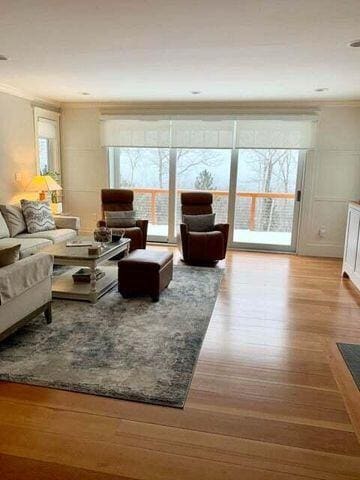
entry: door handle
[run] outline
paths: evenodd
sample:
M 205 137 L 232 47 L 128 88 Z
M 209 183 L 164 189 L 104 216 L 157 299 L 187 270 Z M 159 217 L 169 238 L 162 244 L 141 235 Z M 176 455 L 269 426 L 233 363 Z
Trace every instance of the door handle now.
M 302 201 L 301 200 L 302 193 L 301 190 L 297 190 L 296 195 L 296 201 L 298 202 Z

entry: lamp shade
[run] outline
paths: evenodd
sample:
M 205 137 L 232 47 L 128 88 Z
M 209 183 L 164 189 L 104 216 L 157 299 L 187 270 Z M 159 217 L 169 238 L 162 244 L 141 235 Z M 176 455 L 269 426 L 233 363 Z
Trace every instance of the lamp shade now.
M 51 176 L 47 175 L 38 175 L 34 177 L 33 178 L 27 188 L 27 191 L 45 192 L 48 191 L 57 191 L 62 190 L 62 188 Z

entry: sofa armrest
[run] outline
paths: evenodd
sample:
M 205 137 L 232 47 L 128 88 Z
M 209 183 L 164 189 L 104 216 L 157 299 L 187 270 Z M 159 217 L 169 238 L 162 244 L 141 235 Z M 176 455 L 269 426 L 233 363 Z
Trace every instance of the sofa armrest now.
M 55 223 L 57 229 L 71 229 L 76 231 L 77 233 L 80 229 L 80 218 L 76 216 L 59 215 L 55 215 L 54 217 Z
M 10 265 L 0 268 L 0 305 L 2 305 L 13 298 L 17 297 L 26 291 L 33 287 L 52 274 L 53 264 L 53 256 L 46 253 L 38 253 L 22 259 Z

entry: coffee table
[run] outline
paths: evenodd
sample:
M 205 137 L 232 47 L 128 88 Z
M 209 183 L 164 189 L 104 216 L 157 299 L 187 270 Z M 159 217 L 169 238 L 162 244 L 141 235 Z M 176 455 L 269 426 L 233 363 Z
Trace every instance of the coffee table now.
M 88 255 L 88 247 L 72 246 L 67 247 L 65 242 L 48 247 L 43 250 L 54 256 L 54 265 L 73 266 L 77 266 L 57 276 L 53 277 L 52 286 L 52 294 L 53 298 L 57 298 L 88 301 L 94 303 L 117 284 L 118 273 L 117 266 L 113 266 L 103 265 L 106 261 L 123 252 L 128 256 L 130 245 L 130 239 L 123 239 L 117 242 L 106 244 L 98 255 Z M 72 276 L 75 272 L 79 270 L 79 267 L 87 267 L 91 269 L 90 283 L 74 283 Z M 101 278 L 96 280 L 96 268 L 101 265 L 101 270 L 106 274 Z M 77 240 L 81 240 L 93 242 L 92 238 L 82 237 L 77 237 Z

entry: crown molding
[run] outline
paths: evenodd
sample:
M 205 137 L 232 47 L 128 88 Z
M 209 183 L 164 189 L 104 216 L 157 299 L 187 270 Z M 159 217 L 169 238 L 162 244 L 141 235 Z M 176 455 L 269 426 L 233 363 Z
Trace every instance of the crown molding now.
M 48 106 L 59 109 L 60 103 L 52 99 L 44 97 L 39 97 L 34 95 L 27 91 L 13 87 L 9 85 L 0 83 L 0 93 L 4 93 L 9 95 L 14 96 L 28 100 L 35 104 L 39 106 Z
M 241 111 L 253 112 L 251 111 L 271 112 L 275 110 L 280 111 L 291 111 L 318 110 L 323 107 L 349 107 L 360 108 L 360 100 L 336 100 L 328 101 L 324 100 L 318 101 L 314 100 L 310 101 L 273 101 L 261 102 L 257 101 L 249 102 L 220 102 L 216 101 L 212 102 L 204 101 L 182 102 L 79 102 L 62 102 L 60 105 L 61 109 L 75 108 L 78 109 L 100 109 L 102 113 L 132 113 L 136 114 L 145 113 L 155 113 L 163 114 L 169 112 L 187 113 L 191 111 L 207 113 L 211 112 L 216 113 L 235 113 Z

